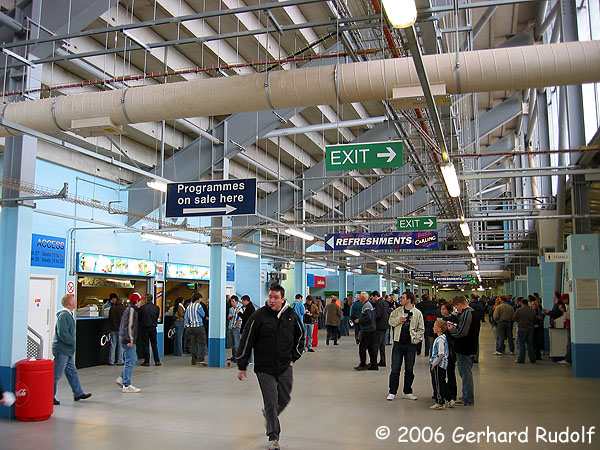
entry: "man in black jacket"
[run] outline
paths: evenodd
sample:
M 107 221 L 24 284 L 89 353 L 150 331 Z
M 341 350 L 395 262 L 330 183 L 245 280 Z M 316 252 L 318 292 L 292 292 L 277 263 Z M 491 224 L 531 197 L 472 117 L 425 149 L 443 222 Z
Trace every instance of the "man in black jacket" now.
M 250 317 L 254 314 L 255 310 L 254 304 L 252 303 L 251 298 L 247 295 L 242 295 L 241 300 L 243 307 L 243 311 L 241 317 L 242 322 L 241 325 L 241 333 L 243 333 L 246 325 L 249 321 Z
M 268 450 L 279 450 L 280 423 L 278 417 L 290 402 L 293 382 L 293 363 L 300 358 L 304 349 L 304 327 L 295 312 L 286 302 L 284 288 L 276 284 L 270 288 L 267 304 L 255 312 L 250 318 L 244 329 L 237 360 L 239 372 L 238 378 L 241 382 L 247 378 L 246 372 L 252 351 L 254 351 L 254 369 L 262 393 L 264 406 L 263 414 L 266 422 L 266 433 L 269 439 Z
M 157 343 L 157 333 L 156 329 L 160 313 L 160 310 L 154 303 L 152 295 L 148 294 L 146 297 L 146 302 L 140 309 L 139 313 L 140 317 L 140 333 L 143 346 L 142 351 L 144 362 L 140 365 L 145 366 L 150 366 L 150 345 L 152 349 L 154 361 L 156 366 L 161 366 Z
M 468 306 L 467 299 L 463 296 L 457 296 L 452 302 L 453 306 L 459 313 L 457 326 L 448 321 L 448 332 L 454 340 L 454 347 L 457 357 L 457 366 L 462 382 L 462 391 L 463 399 L 456 402 L 457 405 L 474 406 L 474 391 L 472 369 L 475 356 L 477 352 L 477 345 L 481 322 L 474 316 L 473 309 Z
M 371 302 L 375 310 L 376 330 L 376 343 L 379 354 L 379 360 L 378 367 L 386 367 L 385 342 L 385 335 L 389 326 L 388 321 L 390 313 L 388 303 L 381 298 L 378 291 L 373 291 L 371 294 Z

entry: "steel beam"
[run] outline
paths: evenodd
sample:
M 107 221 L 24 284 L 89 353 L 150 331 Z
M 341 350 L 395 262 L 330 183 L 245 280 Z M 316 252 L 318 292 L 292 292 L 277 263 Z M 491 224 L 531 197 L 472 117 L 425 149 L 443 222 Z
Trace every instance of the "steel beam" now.
M 479 112 L 478 120 L 479 128 L 479 139 L 483 138 L 520 115 L 524 111 L 520 94 L 515 94 L 489 110 L 484 112 Z M 472 135 L 469 143 L 464 146 L 466 148 L 473 146 L 476 142 Z M 468 129 L 475 130 L 475 121 L 471 121 Z

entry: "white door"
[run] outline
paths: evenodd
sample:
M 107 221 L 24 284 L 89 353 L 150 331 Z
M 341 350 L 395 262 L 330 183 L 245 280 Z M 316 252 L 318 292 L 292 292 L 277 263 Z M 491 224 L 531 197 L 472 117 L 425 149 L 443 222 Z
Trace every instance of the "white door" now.
M 52 333 L 55 321 L 54 317 L 56 300 L 56 279 L 51 277 L 31 276 L 29 290 L 27 348 L 28 356 L 34 356 L 37 350 L 41 346 L 43 358 L 49 358 L 51 354 Z

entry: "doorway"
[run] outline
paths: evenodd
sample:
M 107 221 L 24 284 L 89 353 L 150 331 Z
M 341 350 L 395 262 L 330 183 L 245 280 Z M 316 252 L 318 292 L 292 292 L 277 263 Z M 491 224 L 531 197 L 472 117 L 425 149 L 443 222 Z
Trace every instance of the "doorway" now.
M 56 303 L 56 277 L 34 275 L 30 277 L 28 308 L 27 354 L 27 358 L 50 358 L 55 319 Z

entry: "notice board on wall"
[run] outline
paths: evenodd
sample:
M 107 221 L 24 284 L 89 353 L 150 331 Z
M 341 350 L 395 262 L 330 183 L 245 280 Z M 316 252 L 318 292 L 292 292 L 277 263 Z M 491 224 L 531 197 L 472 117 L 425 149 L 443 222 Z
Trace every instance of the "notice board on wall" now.
M 576 298 L 576 309 L 600 309 L 600 295 L 598 291 L 599 284 L 597 279 L 585 279 L 579 278 L 575 280 Z

